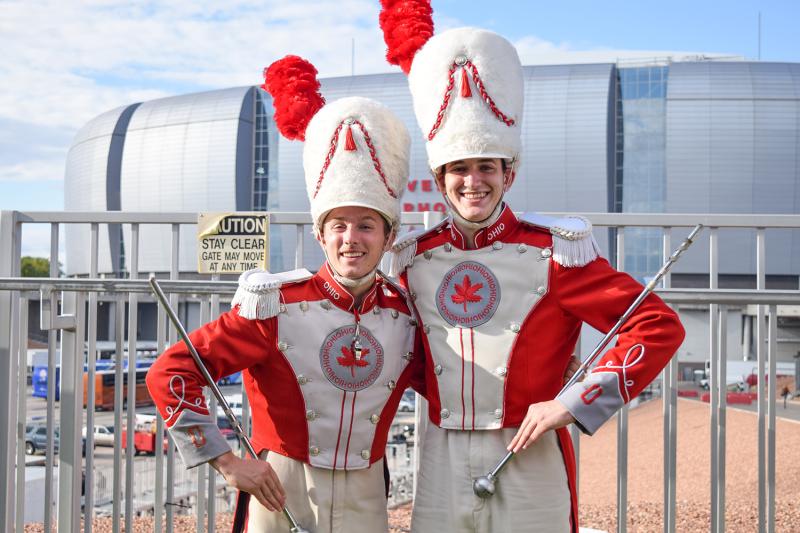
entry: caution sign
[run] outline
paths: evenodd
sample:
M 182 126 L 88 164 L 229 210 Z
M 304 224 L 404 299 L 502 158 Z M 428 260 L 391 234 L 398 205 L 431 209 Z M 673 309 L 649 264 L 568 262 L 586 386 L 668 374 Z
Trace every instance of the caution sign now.
M 264 212 L 237 212 L 233 213 L 200 213 L 198 217 L 198 272 L 215 274 L 232 273 L 239 273 L 256 268 L 267 270 L 269 265 L 269 214 Z

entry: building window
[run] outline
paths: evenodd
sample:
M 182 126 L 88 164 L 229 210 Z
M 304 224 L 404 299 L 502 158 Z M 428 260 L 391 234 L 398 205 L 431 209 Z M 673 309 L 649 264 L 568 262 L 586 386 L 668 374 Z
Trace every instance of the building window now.
M 636 213 L 663 212 L 665 206 L 666 176 L 665 158 L 666 146 L 666 101 L 668 74 L 668 65 L 640 67 L 618 67 L 617 72 L 617 114 L 615 182 L 613 204 L 614 212 L 632 212 Z M 662 264 L 661 229 L 631 228 L 625 232 L 625 270 L 638 279 L 643 280 L 655 274 Z
M 272 123 L 271 110 L 271 102 L 267 94 L 260 88 L 255 91 L 256 104 L 255 110 L 254 152 L 253 157 L 253 194 L 252 202 L 254 211 L 268 211 L 269 178 L 270 174 L 269 143 L 272 132 L 270 127 Z

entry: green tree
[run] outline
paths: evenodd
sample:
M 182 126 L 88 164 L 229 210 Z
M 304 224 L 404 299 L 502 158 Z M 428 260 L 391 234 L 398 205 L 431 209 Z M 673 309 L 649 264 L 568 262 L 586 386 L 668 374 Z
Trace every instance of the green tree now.
M 50 273 L 50 264 L 47 258 L 24 256 L 21 259 L 21 277 L 49 277 Z

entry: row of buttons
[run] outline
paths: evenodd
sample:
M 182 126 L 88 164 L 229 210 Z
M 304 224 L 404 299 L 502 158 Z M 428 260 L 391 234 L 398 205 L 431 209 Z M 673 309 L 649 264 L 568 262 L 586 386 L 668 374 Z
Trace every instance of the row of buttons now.
M 312 379 L 300 373 L 297 377 L 298 384 L 302 386 L 312 381 Z M 397 384 L 395 380 L 390 380 L 385 384 L 389 390 L 393 390 L 396 388 Z M 412 352 L 407 352 L 403 357 L 409 361 L 412 357 Z
M 517 323 L 513 322 L 509 324 L 508 328 L 511 332 L 515 333 L 519 333 L 521 326 Z M 426 325 L 423 328 L 425 334 L 429 334 L 431 329 L 430 326 Z M 537 292 L 539 294 L 543 294 L 547 290 L 543 287 L 538 287 Z
M 309 454 L 312 456 L 318 456 L 320 453 L 320 448 L 313 445 L 309 447 Z M 360 453 L 361 458 L 365 460 L 369 460 L 371 455 L 369 450 L 362 450 Z
M 501 377 L 507 376 L 507 367 L 499 367 L 495 369 L 495 374 Z M 437 375 L 441 375 L 443 371 L 443 368 L 441 364 L 434 365 L 434 373 Z
M 313 421 L 321 417 L 319 415 L 314 409 L 308 409 L 305 416 L 308 421 Z M 372 424 L 375 425 L 380 421 L 380 416 L 377 414 L 372 414 L 369 419 Z
M 492 412 L 493 416 L 498 420 L 502 419 L 503 415 L 502 409 L 498 408 Z M 446 419 L 450 417 L 451 413 L 448 409 L 444 408 L 440 412 L 440 416 L 442 419 Z

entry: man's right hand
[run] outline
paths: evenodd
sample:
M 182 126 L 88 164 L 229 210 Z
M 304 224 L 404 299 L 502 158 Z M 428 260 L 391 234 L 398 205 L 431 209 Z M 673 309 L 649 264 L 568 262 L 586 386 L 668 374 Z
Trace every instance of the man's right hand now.
M 228 484 L 236 489 L 247 492 L 256 498 L 258 502 L 271 511 L 281 511 L 285 505 L 285 492 L 276 473 L 268 462 L 249 458 L 243 459 L 238 457 L 230 451 L 208 462 L 222 475 Z

